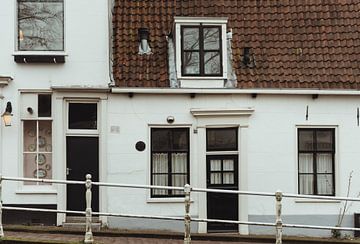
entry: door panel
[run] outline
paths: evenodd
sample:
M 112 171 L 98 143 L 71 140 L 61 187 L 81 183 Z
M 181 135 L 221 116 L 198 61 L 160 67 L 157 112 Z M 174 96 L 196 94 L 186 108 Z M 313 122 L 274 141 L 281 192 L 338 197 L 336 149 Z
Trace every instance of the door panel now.
M 217 189 L 238 190 L 238 164 L 237 155 L 216 155 L 216 156 L 207 156 L 207 188 Z M 238 220 L 238 194 L 208 193 L 207 193 L 207 219 Z M 210 223 L 207 224 L 208 228 L 208 232 L 227 232 L 238 231 L 238 224 Z
M 76 180 L 85 181 L 86 174 L 92 174 L 92 181 L 98 181 L 99 162 L 98 137 L 75 137 L 69 136 L 66 138 L 67 162 L 68 173 L 67 176 L 67 180 Z M 85 194 L 85 185 L 73 185 L 69 184 L 67 187 L 67 209 L 69 210 L 84 211 L 86 207 Z M 92 211 L 99 211 L 99 190 L 98 186 L 92 185 Z

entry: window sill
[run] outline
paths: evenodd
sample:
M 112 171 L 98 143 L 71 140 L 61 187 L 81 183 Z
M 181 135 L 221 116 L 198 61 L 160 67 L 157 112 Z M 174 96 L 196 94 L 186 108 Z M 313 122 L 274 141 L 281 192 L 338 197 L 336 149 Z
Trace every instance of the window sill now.
M 24 186 L 16 191 L 15 193 L 21 195 L 29 195 L 42 194 L 51 195 L 57 195 L 57 190 L 55 189 L 51 186 L 38 186 L 34 185 L 36 186 Z
M 36 63 L 55 64 L 61 64 L 65 63 L 65 58 L 66 54 L 63 52 L 16 52 L 17 53 L 13 54 L 14 57 L 14 61 L 17 63 L 27 64 L 28 63 Z
M 179 198 L 149 198 L 147 199 L 147 203 L 183 203 L 184 205 L 184 201 L 185 201 L 183 197 Z M 192 203 L 195 201 L 192 199 L 189 201 Z
M 189 79 L 179 78 L 181 88 L 224 88 L 224 83 L 225 85 L 224 79 L 220 77 L 215 78 L 213 77 L 200 77 L 197 79 Z
M 38 56 L 55 55 L 64 56 L 68 56 L 66 52 L 64 51 L 15 51 L 13 54 L 13 56 L 23 55 L 34 56 Z
M 341 203 L 341 201 L 337 200 L 328 200 L 312 199 L 314 200 L 310 199 L 297 199 L 296 198 L 295 203 Z

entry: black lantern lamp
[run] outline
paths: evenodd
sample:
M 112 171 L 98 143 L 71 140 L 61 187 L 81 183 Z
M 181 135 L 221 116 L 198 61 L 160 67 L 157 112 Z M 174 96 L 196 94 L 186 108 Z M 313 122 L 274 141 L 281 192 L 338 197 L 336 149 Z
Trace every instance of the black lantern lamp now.
M 12 107 L 11 102 L 7 102 L 6 108 L 4 113 L 3 113 L 1 117 L 2 117 L 4 122 L 5 126 L 11 126 L 11 120 L 13 115 L 12 112 Z

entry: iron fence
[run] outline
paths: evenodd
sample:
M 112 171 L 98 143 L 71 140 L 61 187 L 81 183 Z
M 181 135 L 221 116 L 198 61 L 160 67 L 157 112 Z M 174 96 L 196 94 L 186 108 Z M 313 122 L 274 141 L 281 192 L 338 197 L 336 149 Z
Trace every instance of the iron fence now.
M 191 244 L 191 230 L 190 226 L 191 222 L 206 222 L 223 223 L 243 225 L 248 225 L 274 227 L 276 231 L 276 244 L 282 244 L 282 238 L 283 228 L 299 228 L 312 229 L 329 230 L 360 231 L 360 228 L 331 226 L 304 225 L 283 223 L 282 218 L 282 198 L 316 199 L 325 200 L 352 201 L 360 203 L 360 198 L 307 195 L 284 193 L 280 191 L 276 191 L 275 193 L 263 192 L 232 190 L 210 189 L 192 187 L 187 184 L 183 187 L 158 186 L 152 185 L 124 184 L 100 182 L 92 182 L 90 174 L 87 173 L 85 181 L 54 180 L 48 179 L 42 179 L 0 176 L 0 237 L 4 237 L 2 221 L 2 210 L 17 210 L 24 211 L 47 212 L 69 214 L 76 214 L 85 215 L 86 225 L 84 240 L 85 243 L 93 243 L 94 241 L 92 230 L 92 215 L 105 216 L 122 217 L 137 218 L 165 220 L 184 221 L 184 244 Z M 184 217 L 159 216 L 155 215 L 124 214 L 118 213 L 93 212 L 91 206 L 92 194 L 91 189 L 93 185 L 107 187 L 151 189 L 180 190 L 184 192 L 184 204 L 185 206 Z M 251 196 L 275 197 L 275 219 L 274 223 L 230 220 L 195 218 L 191 217 L 190 212 L 191 202 L 190 197 L 192 192 L 215 193 L 233 194 Z M 53 209 L 31 208 L 3 206 L 2 197 L 2 193 L 3 181 L 10 181 L 33 182 L 59 184 L 76 184 L 85 186 L 86 209 L 84 211 L 62 210 Z

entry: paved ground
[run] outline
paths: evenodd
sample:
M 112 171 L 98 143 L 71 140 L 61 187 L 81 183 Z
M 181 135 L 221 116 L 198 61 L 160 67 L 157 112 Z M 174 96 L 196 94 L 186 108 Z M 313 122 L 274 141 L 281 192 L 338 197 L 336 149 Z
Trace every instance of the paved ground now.
M 23 232 L 5 231 L 5 237 L 17 238 L 35 241 L 65 241 L 71 243 L 79 243 L 84 239 L 83 235 L 63 234 L 34 233 L 27 232 Z M 144 238 L 122 237 L 111 237 L 95 236 L 94 239 L 96 244 L 158 244 L 183 244 L 183 240 L 170 240 L 150 238 Z M 250 244 L 247 242 L 232 242 L 210 241 L 192 241 L 192 243 L 197 244 L 216 244 L 214 243 L 223 244 L 232 244 L 230 243 L 245 244 L 245 243 Z M 263 244 L 259 243 L 251 242 L 253 244 Z

